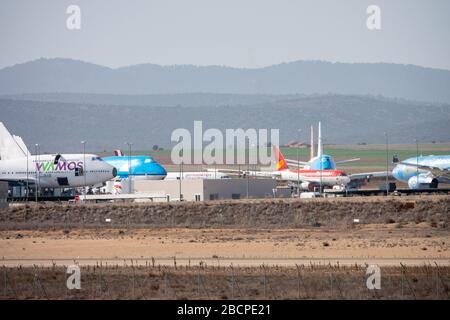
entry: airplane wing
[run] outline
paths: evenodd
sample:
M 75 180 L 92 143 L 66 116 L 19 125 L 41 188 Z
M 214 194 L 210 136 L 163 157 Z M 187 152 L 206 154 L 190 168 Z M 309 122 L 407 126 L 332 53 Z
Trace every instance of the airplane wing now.
M 26 183 L 28 179 L 28 183 L 33 184 L 36 182 L 36 178 L 35 176 L 30 174 L 27 180 L 26 178 L 23 179 L 3 179 L 5 178 L 0 179 L 0 181 L 7 182 L 21 182 Z
M 351 159 L 342 160 L 338 161 L 335 161 L 336 164 L 338 164 L 350 162 L 358 161 L 361 159 L 359 158 L 355 158 Z
M 449 174 L 450 173 L 450 169 L 449 167 L 443 168 L 444 167 L 426 165 L 420 164 L 419 165 L 411 163 L 400 161 L 402 162 L 397 162 L 400 164 L 413 167 L 420 169 L 426 170 L 430 171 L 433 175 L 437 177 Z
M 243 174 L 247 171 L 243 170 L 227 169 L 218 169 L 206 168 L 206 171 L 211 172 L 217 172 L 230 173 Z
M 360 173 L 350 174 L 349 176 L 352 181 L 357 180 L 369 180 L 375 178 L 384 178 L 393 176 L 391 171 L 381 171 L 379 172 L 370 172 Z
M 12 136 L 2 122 L 0 122 L 0 160 L 14 159 L 27 156 L 28 150 L 23 142 L 22 138 L 16 136 Z
M 209 172 L 220 172 L 227 173 L 231 175 L 246 175 L 256 177 L 265 177 L 276 178 L 281 176 L 281 174 L 275 171 L 262 171 L 246 170 L 226 169 L 217 169 L 207 168 L 205 169 Z
M 307 162 L 300 161 L 288 159 L 285 159 L 286 162 L 290 165 L 297 166 L 297 167 L 309 165 L 309 163 Z
M 289 159 L 285 159 L 286 162 L 291 165 L 300 166 L 304 166 L 309 165 L 309 162 L 298 161 Z M 359 158 L 354 158 L 352 159 L 348 159 L 337 161 L 334 163 L 338 164 L 350 162 L 358 161 L 361 159 Z

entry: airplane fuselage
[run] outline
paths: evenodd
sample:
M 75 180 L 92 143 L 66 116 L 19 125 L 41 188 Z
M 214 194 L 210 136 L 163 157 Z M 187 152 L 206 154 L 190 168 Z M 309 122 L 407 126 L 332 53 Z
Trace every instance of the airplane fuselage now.
M 0 181 L 7 181 L 11 183 L 23 182 L 24 183 L 35 184 L 40 187 L 48 188 L 67 187 L 77 187 L 93 185 L 112 179 L 116 176 L 117 170 L 97 156 L 92 154 L 63 154 L 59 160 L 55 161 L 56 155 L 31 155 L 28 157 L 24 157 L 7 160 L 0 160 Z
M 319 185 L 321 184 L 324 186 L 346 185 L 350 182 L 350 178 L 343 171 L 337 170 L 302 170 L 304 169 L 297 170 L 293 170 L 288 169 L 279 171 L 281 181 L 282 180 L 294 182 L 298 180 L 307 182 Z

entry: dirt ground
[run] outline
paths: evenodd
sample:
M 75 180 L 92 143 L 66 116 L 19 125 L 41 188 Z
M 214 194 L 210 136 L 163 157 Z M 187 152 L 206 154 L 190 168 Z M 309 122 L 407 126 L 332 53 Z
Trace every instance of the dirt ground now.
M 339 199 L 215 201 L 200 203 L 158 204 L 98 204 L 94 205 L 34 204 L 13 206 L 0 212 L 0 299 L 270 299 L 450 299 L 449 269 L 450 259 L 449 196 L 431 196 L 427 197 L 380 197 Z M 74 264 L 81 266 L 82 290 L 68 290 L 66 286 L 66 267 Z M 367 290 L 367 266 L 377 264 L 382 271 L 382 290 Z
M 316 261 L 364 262 L 377 261 L 382 264 L 397 264 L 402 261 L 412 260 L 418 263 L 438 261 L 448 264 L 450 260 L 450 231 L 432 227 L 427 223 L 410 223 L 405 225 L 393 224 L 372 224 L 357 226 L 351 229 L 313 228 L 287 229 L 228 229 L 206 228 L 201 229 L 183 228 L 80 229 L 64 230 L 17 230 L 0 232 L 0 264 L 9 265 L 23 265 L 38 264 L 49 265 L 54 261 L 59 261 L 63 264 L 68 261 L 75 260 L 93 265 L 99 261 L 146 260 L 156 259 L 158 263 L 173 265 L 175 257 L 179 264 L 195 263 L 202 260 L 214 263 L 246 265 L 263 263 L 289 265 L 294 265 L 300 261 L 307 261 L 312 259 Z

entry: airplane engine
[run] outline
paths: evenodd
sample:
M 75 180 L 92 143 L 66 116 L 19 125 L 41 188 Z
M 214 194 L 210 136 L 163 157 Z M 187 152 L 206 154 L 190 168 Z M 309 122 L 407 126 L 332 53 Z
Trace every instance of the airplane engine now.
M 409 179 L 408 181 L 408 185 L 410 189 L 418 189 L 437 188 L 438 186 L 438 180 L 435 178 L 424 175 L 417 175 L 419 176 L 414 176 Z
M 303 182 L 300 184 L 300 188 L 303 190 L 310 190 L 310 189 L 312 185 L 311 183 L 307 182 Z

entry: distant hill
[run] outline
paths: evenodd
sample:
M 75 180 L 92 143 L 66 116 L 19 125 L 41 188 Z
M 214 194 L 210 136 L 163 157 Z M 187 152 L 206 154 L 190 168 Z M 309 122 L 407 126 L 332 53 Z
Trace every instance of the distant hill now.
M 44 151 L 75 152 L 81 150 L 80 140 L 88 140 L 88 150 L 95 151 L 125 149 L 124 141 L 132 141 L 134 149 L 149 150 L 155 144 L 167 148 L 173 145 L 170 140 L 171 132 L 177 128 L 186 128 L 192 131 L 193 120 L 203 120 L 203 129 L 216 128 L 223 130 L 227 128 L 280 128 L 280 142 L 285 143 L 298 138 L 297 128 L 303 129 L 302 139 L 309 141 L 309 125 L 322 120 L 325 144 L 370 143 L 384 143 L 384 131 L 389 132 L 390 143 L 413 143 L 416 138 L 421 142 L 442 141 L 449 141 L 450 105 L 422 103 L 364 96 L 333 95 L 313 96 L 252 96 L 251 99 L 262 101 L 244 105 L 231 105 L 169 106 L 174 102 L 181 102 L 184 95 L 156 96 L 157 106 L 144 106 L 96 104 L 83 102 L 75 103 L 4 99 L 0 99 L 0 119 L 12 132 L 23 137 L 27 145 L 31 147 L 36 143 L 40 143 Z M 194 96 L 200 101 L 205 100 L 220 101 L 226 96 L 200 95 Z M 228 95 L 225 100 L 236 101 L 244 96 L 235 97 Z M 93 96 L 108 101 L 109 96 Z M 152 101 L 152 96 L 147 96 L 148 101 Z
M 389 97 L 432 102 L 450 103 L 450 71 L 407 65 L 380 63 L 367 64 L 363 63 L 334 63 L 318 61 L 299 61 L 255 69 L 242 69 L 218 66 L 199 67 L 195 66 L 162 66 L 151 64 L 142 64 L 115 69 L 75 60 L 55 58 L 57 59 L 41 59 L 0 69 L 0 95 L 11 94 L 59 92 L 73 93 L 142 95 L 155 94 L 194 93 L 251 94 L 273 95 L 284 94 L 290 95 L 295 94 L 307 95 L 314 94 L 379 95 Z
M 139 106 L 177 107 L 196 107 L 205 106 L 209 107 L 232 106 L 244 106 L 295 98 L 305 97 L 305 95 L 269 95 L 247 94 L 224 94 L 202 93 L 166 94 L 150 94 L 142 95 L 120 94 L 102 94 L 80 93 L 33 93 L 29 94 L 16 94 L 0 96 L 0 98 L 18 100 L 27 100 L 45 102 L 60 102 L 65 103 L 106 105 Z

